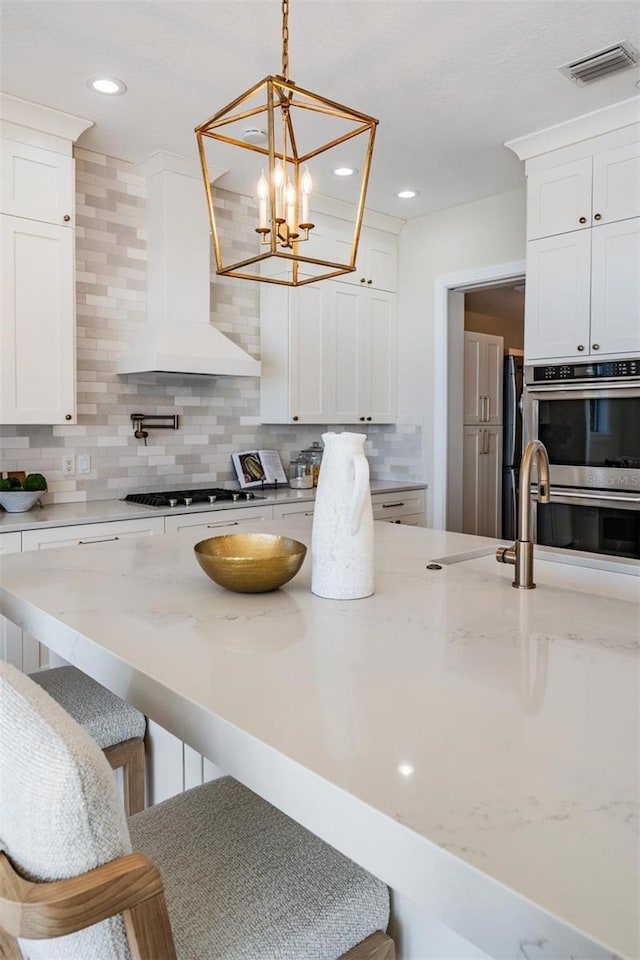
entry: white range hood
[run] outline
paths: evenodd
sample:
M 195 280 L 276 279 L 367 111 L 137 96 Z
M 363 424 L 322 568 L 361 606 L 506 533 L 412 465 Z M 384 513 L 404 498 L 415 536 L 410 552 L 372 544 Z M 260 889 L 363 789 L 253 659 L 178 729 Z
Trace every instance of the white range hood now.
M 213 326 L 210 317 L 210 232 L 203 185 L 199 167 L 191 160 L 158 151 L 139 167 L 147 179 L 148 282 L 147 287 L 147 319 L 119 359 L 117 369 L 120 374 L 155 372 L 221 376 L 260 376 L 260 363 Z

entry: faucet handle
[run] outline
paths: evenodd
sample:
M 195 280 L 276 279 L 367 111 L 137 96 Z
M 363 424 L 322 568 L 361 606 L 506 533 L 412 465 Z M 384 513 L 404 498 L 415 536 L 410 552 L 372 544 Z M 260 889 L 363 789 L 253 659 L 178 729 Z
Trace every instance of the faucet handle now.
M 516 556 L 515 545 L 509 546 L 511 547 L 502 546 L 496 547 L 496 561 L 504 564 L 515 565 L 516 561 Z

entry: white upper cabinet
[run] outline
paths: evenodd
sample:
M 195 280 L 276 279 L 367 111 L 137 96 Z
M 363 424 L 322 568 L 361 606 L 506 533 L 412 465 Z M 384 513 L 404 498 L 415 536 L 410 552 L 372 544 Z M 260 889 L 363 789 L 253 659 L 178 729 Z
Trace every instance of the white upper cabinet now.
M 640 218 L 603 225 L 592 231 L 592 253 L 591 328 L 590 333 L 592 353 L 640 353 Z
M 0 424 L 61 424 L 73 422 L 75 416 L 74 233 L 65 227 L 1 214 L 0 247 L 3 279 L 0 297 Z
M 73 223 L 74 199 L 74 162 L 72 156 L 8 139 L 1 142 L 2 154 L 0 191 L 0 212 L 11 215 L 71 227 Z
M 343 282 L 365 287 L 395 292 L 397 288 L 397 238 L 393 235 L 377 229 L 363 226 L 361 231 L 356 262 L 357 266 L 354 273 L 345 274 L 338 278 L 339 282 Z M 351 226 L 336 219 L 333 229 L 333 248 L 335 259 L 341 262 L 349 262 L 351 255 L 351 245 L 352 233 Z
M 1 165 L 0 170 L 0 267 L 3 277 L 0 292 L 0 424 L 66 424 L 75 422 L 75 260 L 73 143 L 92 122 L 0 92 Z
M 633 143 L 593 156 L 593 225 L 607 224 L 626 219 L 640 217 L 640 143 Z
M 261 290 L 261 421 L 268 423 L 319 423 L 323 424 L 381 423 L 394 422 L 396 414 L 396 332 L 395 295 L 384 291 L 368 290 L 333 281 L 323 281 L 292 290 L 269 285 Z
M 591 254 L 591 231 L 578 231 L 528 242 L 525 305 L 525 356 L 527 360 L 548 359 L 583 355 L 589 351 Z
M 266 284 L 261 288 L 261 349 L 262 373 L 260 382 L 261 420 L 268 423 L 322 423 L 328 401 L 325 370 L 327 366 L 329 312 L 326 308 L 326 286 L 328 281 L 291 290 L 282 286 Z
M 261 421 L 267 423 L 361 424 L 396 422 L 397 323 L 395 286 L 397 269 L 397 237 L 379 230 L 364 229 L 362 240 L 366 263 L 373 267 L 372 276 L 350 274 L 293 289 L 266 283 L 261 289 Z M 350 259 L 345 221 L 326 216 L 318 219 L 331 261 Z
M 332 328 L 328 369 L 328 423 L 394 423 L 396 416 L 396 332 L 395 295 L 384 291 L 354 289 L 350 284 L 330 283 L 327 292 L 327 304 Z
M 640 143 L 631 143 L 529 174 L 527 182 L 527 238 L 531 240 L 640 216 Z
M 468 424 L 500 424 L 502 420 L 502 393 L 504 342 L 502 337 L 478 333 L 465 330 L 464 339 L 464 404 L 463 423 Z
M 588 157 L 558 166 L 529 176 L 527 186 L 527 235 L 530 240 L 590 227 L 592 215 L 591 201 L 592 197 L 592 158 Z
M 525 361 L 569 360 L 640 353 L 640 255 L 638 233 L 640 218 L 640 123 L 533 158 L 528 164 L 527 199 L 528 227 L 525 323 Z M 554 163 L 555 158 L 566 162 Z

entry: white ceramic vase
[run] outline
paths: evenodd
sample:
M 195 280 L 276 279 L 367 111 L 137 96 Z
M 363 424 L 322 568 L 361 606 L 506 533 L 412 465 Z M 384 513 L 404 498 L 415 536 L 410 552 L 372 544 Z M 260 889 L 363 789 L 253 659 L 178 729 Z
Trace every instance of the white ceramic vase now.
M 366 435 L 345 432 L 340 434 L 329 432 L 323 435 L 324 451 L 318 483 L 314 512 L 312 534 L 312 592 L 320 597 L 343 600 L 364 598 L 374 593 L 374 534 L 368 463 L 364 454 Z

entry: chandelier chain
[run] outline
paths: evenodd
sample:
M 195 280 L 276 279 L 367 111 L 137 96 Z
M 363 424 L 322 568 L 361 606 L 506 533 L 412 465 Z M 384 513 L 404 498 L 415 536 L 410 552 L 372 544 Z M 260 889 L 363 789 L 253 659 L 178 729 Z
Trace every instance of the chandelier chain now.
M 285 79 L 288 79 L 288 73 L 289 65 L 288 52 L 289 30 L 288 26 L 289 0 L 282 0 L 282 74 Z

